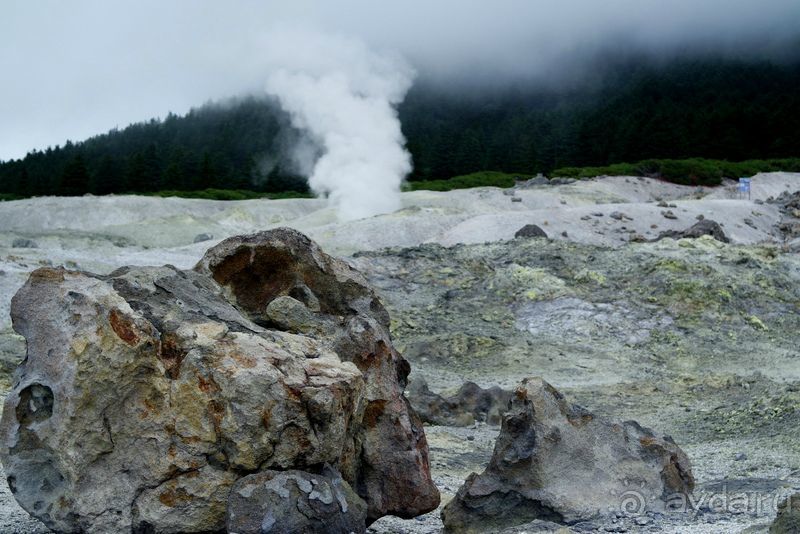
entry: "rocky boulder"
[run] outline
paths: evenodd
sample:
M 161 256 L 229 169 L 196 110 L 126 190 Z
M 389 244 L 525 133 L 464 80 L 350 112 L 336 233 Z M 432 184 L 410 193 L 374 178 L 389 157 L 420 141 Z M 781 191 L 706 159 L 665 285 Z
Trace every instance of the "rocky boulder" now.
M 611 513 L 627 512 L 664 511 L 669 496 L 691 494 L 694 483 L 688 459 L 681 449 L 668 437 L 659 437 L 634 422 L 616 423 L 605 420 L 568 401 L 550 385 L 538 378 L 530 378 L 523 381 L 513 394 L 509 410 L 503 417 L 501 430 L 489 465 L 483 473 L 470 475 L 455 497 L 443 510 L 442 517 L 447 532 L 472 533 L 495 531 L 536 520 L 570 524 Z
M 282 229 L 230 239 L 209 250 L 193 272 L 170 267 L 124 267 L 107 276 L 50 268 L 35 270 L 11 302 L 13 328 L 27 340 L 27 356 L 15 373 L 13 387 L 6 398 L 0 430 L 0 453 L 11 489 L 21 506 L 54 530 L 66 532 L 203 532 L 224 530 L 229 489 L 242 477 L 260 472 L 295 470 L 318 476 L 326 464 L 335 469 L 367 505 L 367 522 L 387 514 L 412 517 L 436 508 L 440 497 L 430 478 L 427 446 L 421 423 L 402 394 L 410 367 L 391 345 L 388 313 L 360 274 L 294 230 Z
M 211 240 L 213 239 L 213 235 L 206 233 L 202 233 L 196 235 L 193 240 L 193 243 L 198 243 Z
M 231 489 L 227 510 L 227 532 L 236 534 L 325 533 L 364 533 L 368 506 L 334 470 L 326 469 L 326 476 L 310 474 L 302 471 L 265 471 L 240 478 Z
M 15 238 L 12 243 L 12 248 L 38 248 L 38 244 L 34 241 L 30 239 L 26 238 Z
M 436 425 L 461 426 L 469 426 L 478 421 L 496 425 L 500 423 L 502 414 L 506 409 L 512 393 L 496 386 L 485 389 L 472 382 L 465 382 L 453 396 L 444 397 L 431 391 L 423 378 L 416 378 L 408 384 L 407 395 L 414 409 L 419 415 L 423 422 Z
M 666 238 L 678 239 L 687 238 L 698 238 L 705 235 L 708 235 L 719 241 L 728 243 L 729 239 L 725 234 L 720 225 L 715 221 L 708 219 L 702 219 L 690 227 L 682 231 L 673 230 L 661 232 L 654 242 Z
M 550 181 L 541 173 L 529 179 L 525 180 L 521 180 L 516 183 L 516 186 L 522 188 L 527 188 L 537 186 L 549 185 Z
M 521 228 L 515 233 L 514 238 L 533 238 L 537 237 L 548 238 L 547 234 L 537 225 L 532 224 L 527 224 Z

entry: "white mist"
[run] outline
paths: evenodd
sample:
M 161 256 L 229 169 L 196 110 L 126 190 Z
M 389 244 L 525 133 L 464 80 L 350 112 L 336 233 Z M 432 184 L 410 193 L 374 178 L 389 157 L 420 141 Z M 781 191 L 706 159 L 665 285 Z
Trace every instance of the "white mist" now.
M 318 150 L 311 151 L 301 143 L 294 155 L 300 168 L 309 168 L 309 185 L 315 194 L 327 197 L 336 208 L 339 220 L 352 220 L 395 211 L 400 208 L 400 188 L 404 178 L 412 169 L 411 158 L 405 146 L 396 107 L 402 101 L 411 85 L 415 72 L 401 57 L 371 51 L 363 42 L 345 37 L 306 31 L 295 30 L 271 33 L 269 40 L 268 57 L 271 68 L 266 85 L 266 92 L 275 97 L 291 118 L 292 125 L 302 131 Z

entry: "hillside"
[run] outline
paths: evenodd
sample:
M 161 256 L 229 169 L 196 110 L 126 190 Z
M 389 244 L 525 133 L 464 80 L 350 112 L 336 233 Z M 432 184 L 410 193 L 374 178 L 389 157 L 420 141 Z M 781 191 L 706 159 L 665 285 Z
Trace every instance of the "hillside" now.
M 543 89 L 520 85 L 464 94 L 420 80 L 398 110 L 415 166 L 410 180 L 442 179 L 486 169 L 515 173 L 549 172 L 556 168 L 639 161 L 651 158 L 705 157 L 738 161 L 757 158 L 782 158 L 800 155 L 800 62 L 779 64 L 758 62 L 686 59 L 659 65 L 638 61 L 615 64 L 576 86 Z M 79 142 L 29 153 L 24 159 L 0 163 L 0 193 L 24 196 L 51 194 L 69 195 L 216 188 L 277 192 L 306 190 L 304 180 L 292 172 L 286 157 L 282 155 L 293 134 L 284 115 L 267 100 L 251 97 L 200 107 L 183 116 L 170 115 L 164 119 L 142 122 Z

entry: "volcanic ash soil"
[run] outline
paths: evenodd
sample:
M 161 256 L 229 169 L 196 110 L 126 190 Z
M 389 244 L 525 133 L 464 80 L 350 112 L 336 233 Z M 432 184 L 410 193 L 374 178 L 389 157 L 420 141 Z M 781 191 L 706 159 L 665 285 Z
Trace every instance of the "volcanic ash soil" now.
M 218 237 L 283 224 L 304 230 L 330 253 L 338 254 L 364 273 L 390 313 L 393 342 L 435 393 L 452 394 L 466 381 L 512 389 L 525 376 L 539 376 L 588 410 L 615 420 L 633 420 L 671 436 L 690 457 L 696 481 L 695 508 L 676 513 L 617 516 L 569 527 L 574 531 L 701 533 L 766 531 L 780 499 L 800 489 L 800 353 L 800 256 L 786 245 L 790 238 L 780 228 L 790 215 L 766 199 L 800 188 L 800 176 L 753 178 L 753 201 L 738 199 L 730 189 L 700 190 L 629 177 L 513 191 L 523 202 L 512 202 L 502 191 L 490 188 L 441 194 L 419 192 L 404 197 L 404 211 L 338 226 L 320 202 L 189 204 L 189 215 L 178 217 L 184 201 L 163 200 L 158 214 L 148 198 L 136 209 L 124 210 L 116 227 L 100 220 L 79 229 L 6 228 L 1 245 L 21 236 L 37 241 L 38 248 L 0 249 L 0 306 L 5 307 L 30 270 L 42 264 L 74 264 L 103 273 L 125 263 L 192 265 L 214 241 L 192 244 L 193 237 L 204 232 Z M 433 477 L 446 505 L 470 473 L 483 471 L 491 455 L 499 428 L 479 421 L 468 427 L 426 426 Z M 631 242 L 630 229 L 651 240 L 664 230 L 689 228 L 701 214 L 722 224 L 731 244 L 710 238 Z M 4 532 L 45 532 L 19 509 L 4 484 L 0 491 L 0 523 Z M 385 517 L 372 525 L 370 532 L 441 532 L 438 510 L 411 521 Z M 21 338 L 10 332 L 7 316 L 0 323 L 0 369 L 7 388 L 10 371 L 25 351 Z M 34 199 L 23 205 L 0 203 L 0 219 L 16 220 L 25 209 L 46 209 L 55 199 Z M 552 239 L 512 237 L 524 224 L 539 224 Z M 68 227 L 75 210 L 54 211 L 53 226 Z M 158 244 L 148 237 L 161 227 L 170 229 Z M 676 222 L 660 214 L 668 209 L 679 217 Z M 633 219 L 611 219 L 616 210 Z M 659 200 L 678 207 L 658 207 Z M 128 196 L 113 201 L 124 206 Z

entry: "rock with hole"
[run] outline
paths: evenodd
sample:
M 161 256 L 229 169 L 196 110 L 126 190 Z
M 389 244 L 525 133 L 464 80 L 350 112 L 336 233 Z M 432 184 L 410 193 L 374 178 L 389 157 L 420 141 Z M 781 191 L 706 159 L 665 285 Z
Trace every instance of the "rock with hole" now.
M 241 477 L 267 470 L 298 470 L 317 475 L 328 464 L 365 500 L 367 523 L 389 513 L 409 518 L 436 508 L 440 497 L 430 478 L 426 441 L 420 421 L 402 394 L 410 367 L 392 346 L 388 331 L 388 314 L 360 274 L 341 261 L 328 256 L 304 235 L 284 228 L 242 238 L 230 238 L 210 250 L 195 270 L 184 271 L 169 267 L 125 267 L 105 276 L 56 268 L 37 269 L 12 300 L 13 328 L 27 340 L 27 356 L 16 371 L 0 424 L 0 456 L 17 502 L 52 529 L 61 532 L 206 532 L 223 530 L 229 489 Z M 270 305 L 282 296 L 294 301 Z

